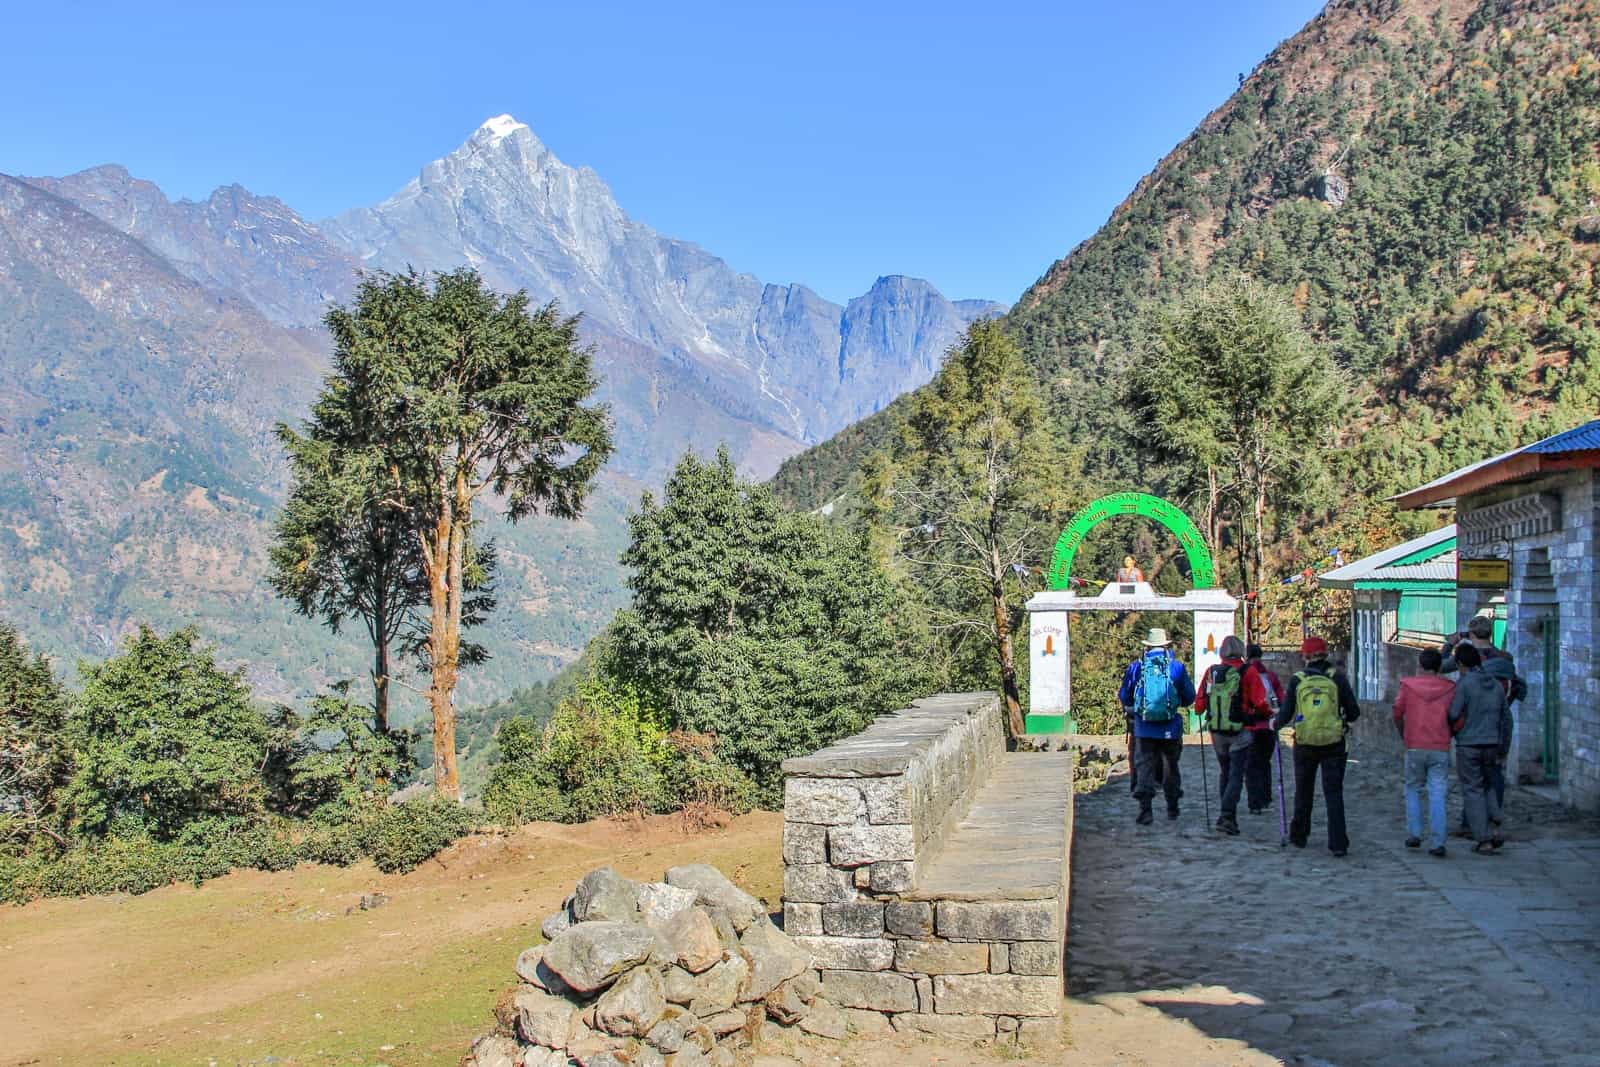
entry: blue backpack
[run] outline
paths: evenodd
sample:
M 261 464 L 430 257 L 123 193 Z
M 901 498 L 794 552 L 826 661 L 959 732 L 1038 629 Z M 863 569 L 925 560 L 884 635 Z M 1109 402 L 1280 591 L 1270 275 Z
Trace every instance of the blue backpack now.
M 1134 689 L 1135 711 L 1142 720 L 1148 722 L 1167 722 L 1173 718 L 1179 706 L 1178 696 L 1171 677 L 1171 664 L 1170 653 L 1163 652 L 1144 657 L 1140 663 Z

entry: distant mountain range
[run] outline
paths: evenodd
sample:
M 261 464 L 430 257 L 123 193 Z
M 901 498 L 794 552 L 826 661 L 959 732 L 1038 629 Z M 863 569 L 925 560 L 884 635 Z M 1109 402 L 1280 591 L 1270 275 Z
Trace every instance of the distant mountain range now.
M 688 447 L 706 452 L 726 442 L 743 469 L 757 476 L 928 379 L 968 322 L 1005 310 L 990 301 L 949 301 L 923 280 L 888 275 L 842 308 L 800 285 L 767 285 L 691 243 L 663 236 L 627 216 L 597 173 L 563 164 L 522 124 L 500 115 L 381 204 L 312 224 L 277 199 L 228 186 L 202 202 L 176 201 L 115 165 L 58 178 L 0 177 L 0 611 L 37 645 L 66 659 L 104 654 L 139 621 L 167 627 L 194 621 L 266 696 L 287 698 L 364 670 L 359 643 L 292 616 L 262 583 L 272 511 L 286 486 L 272 424 L 302 418 L 327 362 L 321 313 L 353 292 L 359 269 L 476 267 L 490 284 L 580 313 L 617 423 L 618 451 L 584 522 L 496 529 L 503 567 L 500 609 L 485 638 L 496 658 L 465 685 L 473 700 L 543 677 L 575 654 L 622 600 L 618 564 L 627 511 Z

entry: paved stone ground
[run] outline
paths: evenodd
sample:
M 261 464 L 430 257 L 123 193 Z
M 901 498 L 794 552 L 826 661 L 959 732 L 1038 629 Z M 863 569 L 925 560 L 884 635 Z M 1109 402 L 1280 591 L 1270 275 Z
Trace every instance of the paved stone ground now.
M 1181 819 L 1168 823 L 1158 801 L 1155 826 L 1137 827 L 1125 773 L 1079 798 L 1073 862 L 1068 992 L 1129 1015 L 1158 1013 L 1186 1020 L 1212 1038 L 1233 1039 L 1286 1064 L 1594 1064 L 1600 1042 L 1600 824 L 1519 789 L 1509 798 L 1503 855 L 1483 858 L 1452 837 L 1447 860 L 1404 849 L 1403 805 L 1397 756 L 1390 750 L 1355 750 L 1345 783 L 1352 853 L 1338 860 L 1326 851 L 1320 798 L 1308 849 L 1280 848 L 1278 815 L 1241 815 L 1242 836 L 1229 839 L 1204 826 L 1198 746 L 1191 744 L 1183 759 L 1185 798 Z M 1216 1057 L 1188 1062 L 1243 1063 L 1245 1048 L 1219 1042 Z M 1215 818 L 1215 762 L 1208 765 Z

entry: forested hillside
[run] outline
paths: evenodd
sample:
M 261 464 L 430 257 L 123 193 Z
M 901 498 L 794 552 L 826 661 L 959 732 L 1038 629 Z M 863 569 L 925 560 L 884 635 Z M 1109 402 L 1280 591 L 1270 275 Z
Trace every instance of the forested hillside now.
M 1348 373 L 1358 405 L 1336 437 L 1334 463 L 1344 491 L 1334 516 L 1344 547 L 1355 550 L 1396 531 L 1381 497 L 1458 465 L 1589 418 L 1600 404 L 1600 300 L 1594 285 L 1600 238 L 1600 6 L 1590 0 L 1337 0 L 1244 79 L 1238 91 L 1138 185 L 1100 231 L 1051 267 L 1004 320 L 1041 385 L 1060 443 L 1087 449 L 1087 471 L 1106 486 L 1178 491 L 1143 451 L 1128 399 L 1129 371 L 1150 358 L 1147 331 L 1150 309 L 1210 280 L 1245 275 L 1287 294 L 1315 338 Z M 784 464 L 775 481 L 781 496 L 797 506 L 817 508 L 844 493 L 866 456 L 885 444 L 904 405 L 897 404 Z M 1321 551 L 1294 534 L 1318 515 L 1281 515 L 1275 565 L 1297 571 Z

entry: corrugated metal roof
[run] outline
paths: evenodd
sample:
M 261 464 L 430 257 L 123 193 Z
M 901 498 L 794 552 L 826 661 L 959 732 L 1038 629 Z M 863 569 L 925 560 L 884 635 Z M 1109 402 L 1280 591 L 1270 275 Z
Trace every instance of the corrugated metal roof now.
M 1550 437 L 1527 447 L 1522 451 L 1543 454 L 1552 454 L 1573 451 L 1600 449 L 1600 418 L 1581 426 Z
M 1438 559 L 1424 563 L 1399 565 L 1381 568 L 1368 580 L 1389 581 L 1445 581 L 1454 582 L 1457 574 L 1456 563 L 1456 554 L 1453 550 Z
M 1433 480 L 1426 484 L 1388 498 L 1404 508 L 1433 505 L 1442 506 L 1453 503 L 1453 495 L 1448 491 L 1453 483 L 1461 482 L 1467 485 L 1467 491 L 1475 491 L 1496 484 L 1536 475 L 1542 467 L 1538 458 L 1600 452 L 1600 418 L 1520 448 L 1470 464 Z M 1491 469 L 1502 465 L 1506 468 L 1499 471 Z
M 1454 581 L 1456 574 L 1454 549 L 1446 544 L 1457 536 L 1457 525 L 1452 523 L 1403 543 L 1319 575 L 1318 583 L 1331 588 L 1353 589 L 1357 581 L 1391 580 L 1398 581 Z M 1391 565 L 1393 561 L 1408 558 L 1436 546 L 1441 550 L 1438 558 L 1405 564 Z

